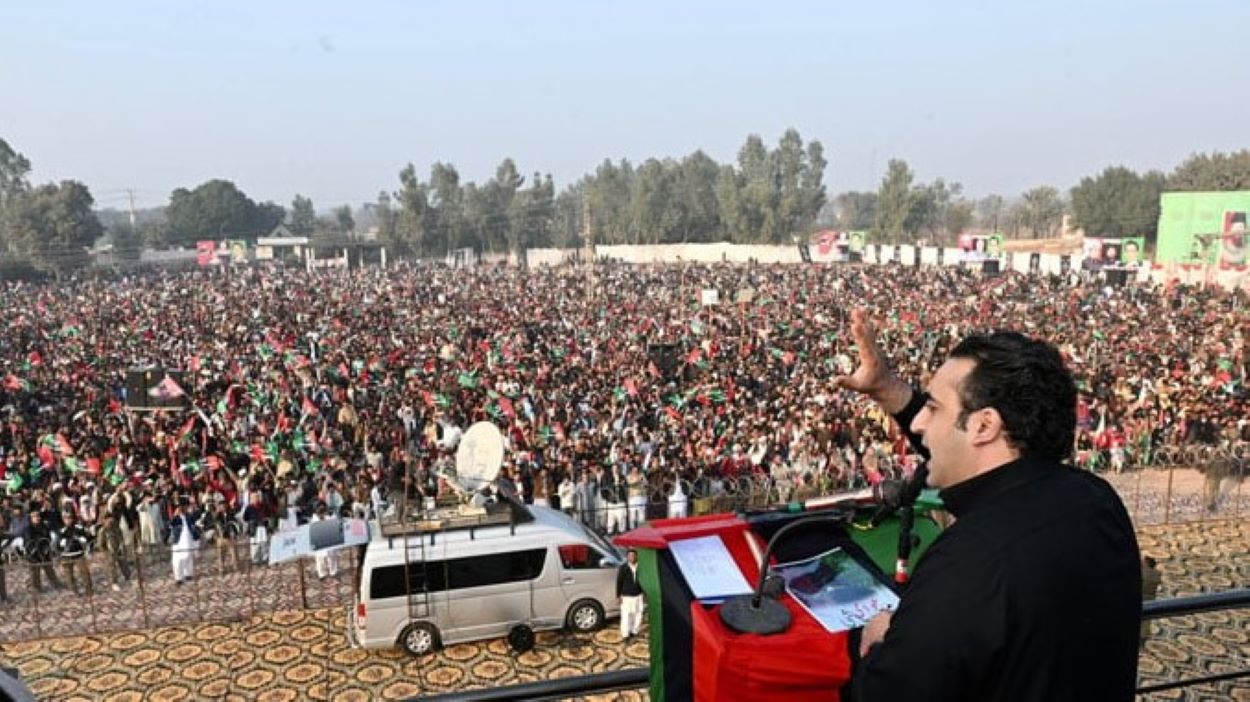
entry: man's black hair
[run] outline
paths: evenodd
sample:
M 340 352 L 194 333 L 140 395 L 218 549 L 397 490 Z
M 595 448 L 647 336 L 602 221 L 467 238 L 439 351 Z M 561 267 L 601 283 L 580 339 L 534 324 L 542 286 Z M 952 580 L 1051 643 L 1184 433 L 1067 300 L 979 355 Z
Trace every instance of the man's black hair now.
M 1060 461 L 1069 456 L 1073 448 L 1075 434 L 1077 393 L 1074 380 L 1056 348 L 1051 344 L 1013 332 L 1001 332 L 988 335 L 974 335 L 963 340 L 950 353 L 950 358 L 966 358 L 977 364 L 959 386 L 961 406 L 959 425 L 962 429 L 970 412 L 989 407 L 995 409 L 1002 418 L 1009 441 L 1023 455 L 1040 457 Z

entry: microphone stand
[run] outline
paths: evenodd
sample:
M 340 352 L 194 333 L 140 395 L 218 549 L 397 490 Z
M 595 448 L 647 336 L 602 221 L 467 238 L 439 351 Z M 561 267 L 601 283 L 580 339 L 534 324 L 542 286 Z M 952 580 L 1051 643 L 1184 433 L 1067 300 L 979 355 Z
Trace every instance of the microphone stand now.
M 896 564 L 894 580 L 898 586 L 903 587 L 910 581 L 909 561 L 913 546 L 913 532 L 915 513 L 915 503 L 927 483 L 928 467 L 927 462 L 920 465 L 900 494 L 898 509 L 899 527 Z
M 724 603 L 719 612 L 722 623 L 728 628 L 736 632 L 769 635 L 781 633 L 789 627 L 791 620 L 790 611 L 775 598 L 764 596 L 764 588 L 770 574 L 770 558 L 775 547 L 787 533 L 799 527 L 824 522 L 844 522 L 849 520 L 849 515 L 840 511 L 825 513 L 799 519 L 781 527 L 771 538 L 763 555 L 756 587 L 753 594 L 734 597 Z

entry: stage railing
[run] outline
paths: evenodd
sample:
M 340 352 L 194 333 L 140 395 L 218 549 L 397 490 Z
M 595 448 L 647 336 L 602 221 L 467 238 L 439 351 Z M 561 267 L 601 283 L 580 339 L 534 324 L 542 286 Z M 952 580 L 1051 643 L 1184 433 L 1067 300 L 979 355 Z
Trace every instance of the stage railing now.
M 633 668 L 617 671 L 528 683 L 520 685 L 471 690 L 412 698 L 410 702 L 496 702 L 506 700 L 563 700 L 586 695 L 596 695 L 618 691 L 645 689 L 649 683 L 648 670 L 644 668 Z M 1250 588 L 1147 602 L 1143 605 L 1143 620 L 1147 620 L 1250 607 Z M 1250 669 L 1138 687 L 1138 695 L 1198 685 L 1250 677 Z

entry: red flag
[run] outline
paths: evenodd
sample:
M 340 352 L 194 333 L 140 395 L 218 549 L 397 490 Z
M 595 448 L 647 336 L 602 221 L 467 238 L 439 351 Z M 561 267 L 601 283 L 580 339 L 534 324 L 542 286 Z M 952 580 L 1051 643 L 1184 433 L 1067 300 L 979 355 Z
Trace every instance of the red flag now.
M 422 390 L 421 393 L 424 401 L 426 405 L 430 407 L 434 407 L 435 403 L 434 397 L 430 392 L 426 390 Z
M 793 365 L 796 359 L 794 352 L 790 351 L 785 351 L 782 356 L 782 360 L 785 365 Z
M 511 418 L 515 418 L 516 416 L 511 400 L 505 397 L 501 397 L 498 401 L 498 405 L 503 414 Z
M 668 416 L 677 421 L 681 421 L 681 414 L 674 407 L 670 406 L 665 406 L 664 410 Z
M 686 359 L 686 363 L 691 364 L 697 364 L 701 357 L 701 349 L 697 347 L 690 351 Z
M 198 373 L 201 369 L 201 360 L 199 355 L 194 355 L 190 360 L 189 366 L 191 371 Z
M 302 412 L 306 415 L 320 415 L 319 409 L 308 397 L 304 397 L 302 401 Z
M 71 457 L 75 455 L 75 452 L 72 446 L 66 437 L 62 434 L 58 433 L 55 438 L 57 451 L 64 457 Z
M 115 398 L 110 398 L 108 401 L 108 412 L 111 414 L 118 414 L 122 411 L 121 403 Z
M 637 397 L 639 393 L 636 383 L 634 379 L 631 378 L 624 381 L 624 387 L 628 394 L 632 397 Z
M 28 362 L 33 366 L 38 366 L 42 364 L 43 360 L 41 354 L 37 351 L 32 351 L 28 356 Z
M 196 420 L 196 416 L 191 416 L 178 431 L 177 436 L 177 440 L 179 443 L 193 430 Z
M 13 391 L 21 390 L 21 381 L 15 376 L 9 373 L 4 380 L 4 386 L 6 390 Z
M 45 445 L 41 445 L 37 448 L 36 452 L 41 464 L 46 467 L 49 467 L 55 465 L 56 459 L 50 447 Z
M 101 474 L 102 470 L 102 464 L 100 458 L 94 456 L 86 459 L 86 468 L 89 473 L 97 476 Z

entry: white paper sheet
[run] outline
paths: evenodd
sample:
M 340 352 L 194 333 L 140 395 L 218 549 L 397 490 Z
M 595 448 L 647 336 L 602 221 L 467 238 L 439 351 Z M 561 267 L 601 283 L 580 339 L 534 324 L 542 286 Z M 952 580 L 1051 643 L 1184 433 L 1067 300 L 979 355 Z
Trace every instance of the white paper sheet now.
M 719 536 L 713 535 L 672 542 L 669 547 L 685 579 L 696 599 L 702 600 L 723 599 L 731 596 L 749 594 L 753 591 Z

